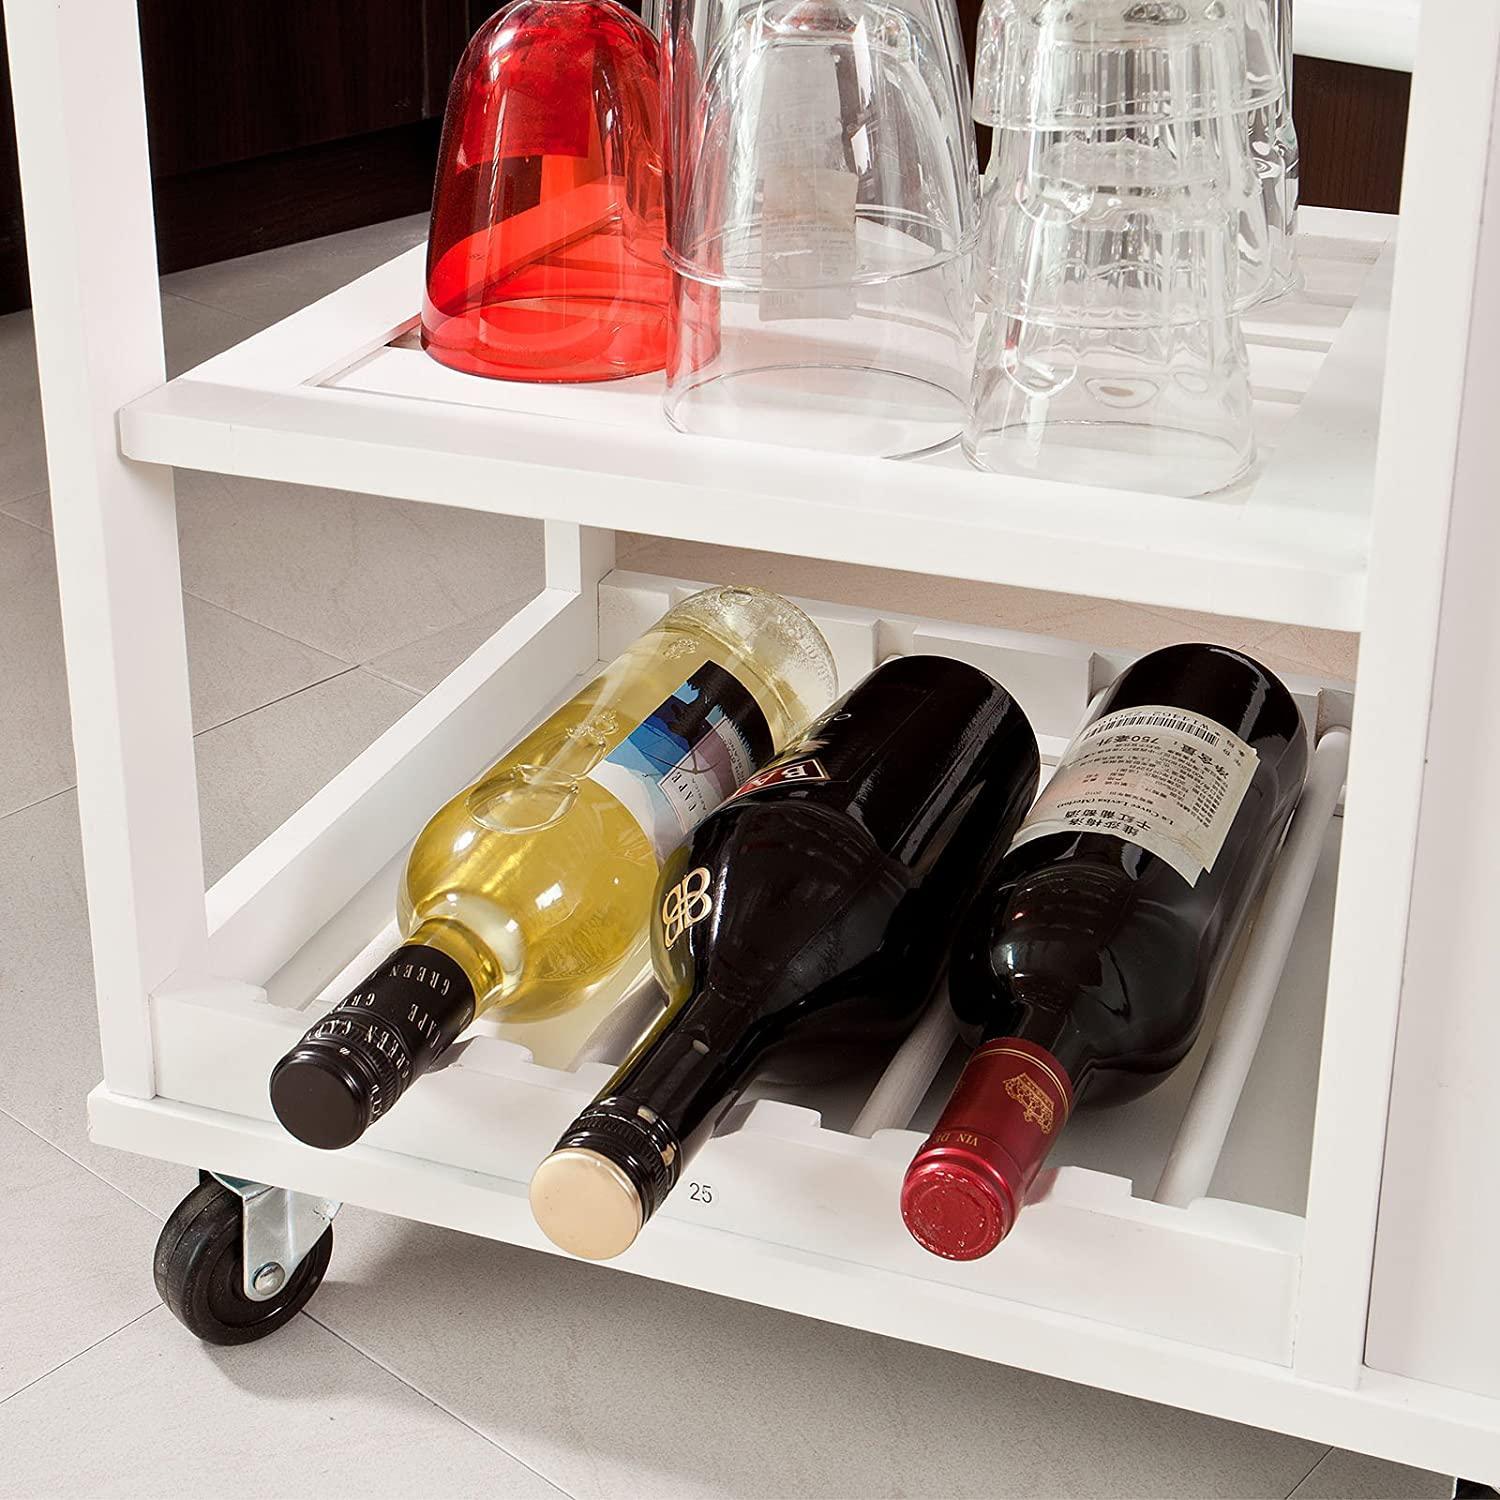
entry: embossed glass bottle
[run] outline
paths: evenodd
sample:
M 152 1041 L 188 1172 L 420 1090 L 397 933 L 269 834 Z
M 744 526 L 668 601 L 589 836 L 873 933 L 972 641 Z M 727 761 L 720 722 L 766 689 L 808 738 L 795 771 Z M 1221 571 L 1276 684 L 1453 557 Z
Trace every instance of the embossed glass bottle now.
M 435 814 L 413 846 L 397 897 L 403 946 L 305 1036 L 272 1072 L 272 1101 L 282 1124 L 309 1144 L 333 1148 L 353 1142 L 446 1048 L 478 1013 L 495 1009 L 508 1020 L 535 1020 L 577 1006 L 643 948 L 659 865 L 692 828 L 831 700 L 837 684 L 829 650 L 813 623 L 788 601 L 757 589 L 719 588 L 696 594 L 673 609 L 579 693 Z

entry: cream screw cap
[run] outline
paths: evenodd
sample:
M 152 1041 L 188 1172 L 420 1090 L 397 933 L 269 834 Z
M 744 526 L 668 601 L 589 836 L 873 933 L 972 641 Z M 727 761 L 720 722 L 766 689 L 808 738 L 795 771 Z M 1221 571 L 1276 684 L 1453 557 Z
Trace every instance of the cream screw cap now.
M 624 1171 L 604 1155 L 584 1147 L 565 1147 L 550 1154 L 538 1167 L 531 1181 L 528 1199 L 537 1224 L 554 1244 L 573 1255 L 592 1260 L 606 1260 L 622 1254 L 634 1242 L 646 1219 L 639 1192 Z

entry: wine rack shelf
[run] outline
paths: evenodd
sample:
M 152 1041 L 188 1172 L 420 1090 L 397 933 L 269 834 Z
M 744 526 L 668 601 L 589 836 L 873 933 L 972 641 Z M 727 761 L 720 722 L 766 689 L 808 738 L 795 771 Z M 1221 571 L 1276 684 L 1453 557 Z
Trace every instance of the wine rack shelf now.
M 1291 1353 L 1339 837 L 1337 817 L 1310 847 L 1310 883 L 1269 1023 L 1245 1087 L 1251 1105 L 1235 1120 L 1206 1194 L 1182 1209 L 1151 1201 L 1216 1025 L 1209 1024 L 1190 1063 L 1139 1106 L 1070 1123 L 1041 1194 L 1002 1249 L 984 1261 L 960 1266 L 926 1255 L 903 1229 L 897 1206 L 900 1177 L 942 1100 L 946 1074 L 897 1126 L 864 1139 L 849 1130 L 876 1079 L 854 1077 L 818 1094 L 766 1094 L 743 1103 L 694 1166 L 698 1197 L 685 1183 L 618 1267 L 782 1305 L 787 1266 L 817 1264 L 827 1274 L 902 1278 L 901 1317 L 928 1300 L 969 1309 L 973 1318 L 1055 1315 L 1286 1369 Z M 572 1018 L 526 1026 L 485 1024 L 353 1149 L 325 1154 L 296 1143 L 275 1124 L 266 1090 L 270 1068 L 318 1012 L 334 1004 L 392 942 L 391 897 L 405 845 L 449 788 L 405 779 L 397 817 L 394 783 L 417 722 L 459 699 L 483 671 L 493 694 L 524 710 L 522 635 L 508 627 L 343 773 L 351 824 L 382 826 L 389 846 L 362 866 L 336 860 L 312 819 L 300 813 L 209 894 L 219 917 L 200 973 L 183 972 L 152 998 L 157 1097 L 148 1107 L 96 1093 L 93 1118 L 97 1137 L 252 1178 L 410 1214 L 541 1249 L 552 1249 L 532 1224 L 524 1195 L 531 1171 L 602 1084 L 659 1001 L 649 978 L 625 983 Z M 1010 684 L 1037 729 L 1047 762 L 1059 755 L 1092 694 L 1133 655 L 1038 637 L 803 601 L 829 639 L 846 683 L 894 652 L 928 651 L 964 657 Z M 615 572 L 599 586 L 599 657 L 606 660 L 697 584 Z M 1353 701 L 1345 685 L 1291 681 L 1313 730 L 1347 726 Z M 327 923 L 301 935 L 279 915 L 284 894 L 323 890 Z M 572 691 L 576 675 L 565 667 L 549 684 L 537 679 L 528 697 L 535 713 Z M 565 640 L 567 614 L 552 615 L 532 639 Z M 864 1326 L 894 1332 L 878 1299 L 860 1315 Z M 422 725 L 424 738 L 456 734 L 452 717 Z M 431 1174 L 418 1208 L 408 1198 L 411 1175 Z M 754 1265 L 754 1292 L 722 1267 Z M 1087 1265 L 1108 1263 L 1109 1278 L 1086 1274 Z M 257 892 L 236 910 L 234 892 Z
M 739 546 L 766 547 L 816 557 L 1345 630 L 1361 628 L 1396 220 L 1384 216 L 1310 209 L 1300 238 L 1306 289 L 1247 318 L 1261 463 L 1249 481 L 1210 500 L 1185 500 L 975 473 L 953 449 L 929 461 L 897 463 L 676 434 L 662 416 L 660 375 L 592 386 L 531 386 L 473 379 L 426 359 L 413 336 L 426 250 L 418 248 L 124 408 L 119 419 L 125 454 L 159 463 Z

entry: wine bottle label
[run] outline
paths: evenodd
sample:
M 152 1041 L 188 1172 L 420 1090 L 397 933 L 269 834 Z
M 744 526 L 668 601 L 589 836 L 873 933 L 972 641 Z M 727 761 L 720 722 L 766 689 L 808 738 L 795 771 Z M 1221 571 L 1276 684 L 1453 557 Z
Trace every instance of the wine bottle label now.
M 655 848 L 659 860 L 665 858 L 699 822 L 722 803 L 773 753 L 773 739 L 764 712 L 750 693 L 727 669 L 706 661 L 588 774 L 631 813 Z
M 735 793 L 736 797 L 770 786 L 785 783 L 801 783 L 826 781 L 830 779 L 827 771 L 816 757 L 811 757 L 777 764 L 757 773 L 746 780 Z
M 1231 731 L 1202 715 L 1168 706 L 1150 705 L 1114 711 L 1096 720 L 1075 738 L 1013 841 L 1011 849 L 1053 834 L 1097 833 L 1115 836 L 1140 846 L 1162 859 L 1192 886 L 1214 865 L 1258 765 L 1258 752 Z

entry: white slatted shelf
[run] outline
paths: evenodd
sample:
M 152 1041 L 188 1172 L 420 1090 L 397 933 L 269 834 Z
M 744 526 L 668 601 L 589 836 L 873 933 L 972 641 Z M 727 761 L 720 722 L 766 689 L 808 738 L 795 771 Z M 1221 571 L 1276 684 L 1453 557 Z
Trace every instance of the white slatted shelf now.
M 1211 1193 L 1180 1209 L 1150 1201 L 1214 1028 L 1212 1018 L 1192 1059 L 1162 1088 L 1129 1110 L 1082 1116 L 1070 1125 L 1016 1235 L 983 1264 L 958 1266 L 923 1253 L 903 1230 L 895 1208 L 900 1177 L 952 1081 L 949 1071 L 929 1087 L 914 1120 L 862 1139 L 847 1129 L 875 1080 L 853 1076 L 811 1091 L 765 1090 L 738 1105 L 691 1173 L 714 1184 L 711 1202 L 677 1192 L 620 1267 L 660 1276 L 679 1231 L 710 1227 L 761 1247 L 771 1259 L 792 1252 L 907 1276 L 916 1299 L 940 1288 L 983 1305 L 1002 1300 L 1282 1366 L 1290 1360 L 1339 833 L 1336 821 L 1327 836 L 1249 1087 L 1252 1098 L 1274 1092 L 1277 1108 L 1248 1110 L 1230 1134 Z M 389 918 L 399 856 L 371 881 L 326 865 L 315 841 L 289 860 L 289 823 L 226 877 L 209 901 L 213 911 L 271 857 L 283 867 L 272 889 L 302 893 L 314 863 L 336 909 L 321 929 L 304 935 L 278 920 L 253 953 L 221 923 L 201 973 L 179 975 L 153 998 L 159 1107 L 205 1111 L 233 1126 L 241 1145 L 216 1144 L 219 1169 L 280 1182 L 316 1178 L 326 1196 L 380 1206 L 383 1186 L 401 1175 L 401 1161 L 420 1162 L 436 1186 L 457 1181 L 472 1195 L 462 1211 L 481 1215 L 521 1194 L 532 1169 L 603 1083 L 660 1003 L 649 981 L 634 987 L 629 974 L 573 1017 L 518 1027 L 485 1021 L 353 1149 L 331 1154 L 303 1147 L 275 1127 L 265 1083 L 273 1064 L 319 1014 L 349 990 L 397 940 Z M 935 651 L 972 661 L 1006 681 L 1023 705 L 1050 759 L 1059 754 L 1093 692 L 1132 656 L 1039 637 L 804 601 L 829 639 L 843 680 L 854 681 L 890 652 Z M 600 587 L 600 654 L 607 657 L 697 584 L 616 572 Z M 410 727 L 398 722 L 329 788 L 355 794 L 375 783 L 372 766 L 405 767 Z M 428 767 L 432 796 L 410 795 L 402 814 L 387 813 L 389 842 L 408 839 L 447 790 L 448 771 Z M 1301 680 L 1292 683 L 1309 721 L 1349 713 L 1345 692 Z M 500 672 L 501 641 L 486 644 L 435 693 L 455 697 L 481 671 Z M 482 1232 L 531 1244 L 536 1231 L 505 1213 Z M 119 1141 L 123 1117 L 104 1112 L 100 1137 Z M 571 690 L 573 670 L 560 665 L 550 698 Z M 608 1006 L 634 989 L 625 1026 Z M 1078 1272 L 1096 1259 L 1114 1267 L 1107 1279 Z M 517 677 L 495 675 L 496 695 L 511 696 Z M 587 1046 L 600 1023 L 609 1028 L 608 1046 Z M 278 1156 L 274 1169 L 243 1150 Z
M 1303 244 L 1307 289 L 1246 318 L 1262 464 L 1246 484 L 1209 500 L 1186 500 L 978 474 L 953 450 L 925 463 L 896 463 L 675 434 L 660 413 L 660 376 L 594 386 L 545 386 L 485 381 L 460 375 L 422 356 L 411 337 L 424 264 L 420 247 L 123 409 L 121 446 L 129 457 L 173 465 L 738 546 L 779 548 L 809 556 L 1345 630 L 1361 628 L 1394 220 L 1374 215 L 1308 209 Z

